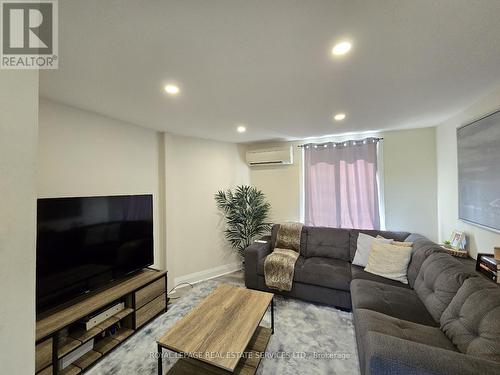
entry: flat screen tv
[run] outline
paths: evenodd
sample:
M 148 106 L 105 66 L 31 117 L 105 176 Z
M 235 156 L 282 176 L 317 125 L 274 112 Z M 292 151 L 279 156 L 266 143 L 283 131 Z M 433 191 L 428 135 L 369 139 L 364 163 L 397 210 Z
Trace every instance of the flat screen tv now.
M 498 111 L 462 127 L 457 130 L 459 211 L 459 218 L 467 222 L 496 231 L 500 231 L 500 111 Z
M 113 281 L 119 279 L 153 264 L 153 208 L 151 195 L 118 196 L 39 199 L 37 203 L 37 238 L 36 295 L 37 313 L 41 313 L 81 295 L 96 290 Z

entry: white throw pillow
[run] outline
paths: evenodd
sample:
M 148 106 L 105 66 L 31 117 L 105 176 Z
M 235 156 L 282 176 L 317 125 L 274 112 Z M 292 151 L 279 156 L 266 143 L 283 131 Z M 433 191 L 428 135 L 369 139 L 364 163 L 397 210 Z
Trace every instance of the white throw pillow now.
M 352 264 L 357 265 L 362 267 L 366 267 L 371 249 L 373 241 L 378 241 L 384 243 L 390 243 L 393 241 L 392 239 L 378 238 L 362 233 L 359 233 L 357 243 L 357 247 L 354 258 Z
M 372 249 L 369 254 L 368 262 L 365 271 L 390 279 L 398 281 L 405 284 L 408 284 L 407 275 L 407 270 L 412 254 L 412 248 L 407 246 L 400 246 L 374 241 L 372 245 Z

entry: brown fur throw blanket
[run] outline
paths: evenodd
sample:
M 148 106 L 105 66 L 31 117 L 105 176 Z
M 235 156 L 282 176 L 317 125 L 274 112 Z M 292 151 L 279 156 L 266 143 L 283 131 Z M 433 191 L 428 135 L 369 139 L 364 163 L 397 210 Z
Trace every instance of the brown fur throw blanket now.
M 292 287 L 295 264 L 300 254 L 300 241 L 303 224 L 299 223 L 286 223 L 279 226 L 276 241 L 273 252 L 266 257 L 264 264 L 264 269 L 265 281 L 268 288 L 284 291 L 290 291 Z

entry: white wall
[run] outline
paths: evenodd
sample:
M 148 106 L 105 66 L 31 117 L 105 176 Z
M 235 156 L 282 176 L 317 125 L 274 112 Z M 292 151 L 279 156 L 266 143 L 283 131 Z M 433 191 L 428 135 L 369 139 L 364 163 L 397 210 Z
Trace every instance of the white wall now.
M 470 253 L 474 258 L 478 251 L 484 253 L 493 253 L 493 248 L 500 245 L 500 234 L 471 225 L 458 220 L 458 181 L 457 158 L 457 147 L 456 128 L 500 108 L 500 88 L 497 89 L 449 120 L 437 127 L 437 157 L 438 179 L 438 201 L 439 235 L 441 241 L 448 240 L 452 231 L 456 229 L 465 231 L 469 238 Z
M 211 272 L 224 272 L 235 268 L 237 259 L 229 249 L 222 235 L 222 223 L 215 206 L 213 196 L 217 190 L 249 182 L 248 169 L 237 145 L 176 136 L 158 132 L 43 99 L 40 102 L 40 118 L 38 196 L 45 197 L 109 195 L 150 193 L 154 195 L 155 248 L 155 266 L 169 270 L 169 287 L 173 286 L 176 278 L 193 280 L 211 276 Z
M 35 259 L 36 181 L 38 92 L 38 71 L 11 71 L 1 70 L 0 75 L 0 195 L 2 199 L 0 206 L 0 365 L 2 374 L 11 374 L 32 375 L 35 370 L 34 350 L 35 334 Z
M 391 131 L 373 134 L 384 138 L 383 145 L 383 169 L 385 184 L 385 206 L 386 226 L 387 230 L 397 230 L 421 233 L 433 240 L 437 240 L 437 191 L 435 127 L 409 130 Z M 270 166 L 252 167 L 250 173 L 251 183 L 261 189 L 266 195 L 272 206 L 272 219 L 276 222 L 300 220 L 301 172 L 302 164 L 301 149 L 295 146 L 305 142 L 289 142 L 284 144 L 293 146 L 294 154 L 294 164 L 287 166 Z M 247 149 L 257 149 L 279 145 L 284 143 L 258 144 L 247 145 Z M 355 139 L 351 136 L 324 139 L 320 141 Z
M 132 194 L 153 194 L 154 208 L 155 267 L 164 268 L 165 253 L 163 241 L 161 198 L 158 193 L 161 189 L 163 166 L 160 154 L 163 145 L 162 136 L 158 132 L 105 117 L 92 113 L 42 99 L 40 103 L 39 124 L 39 151 L 38 196 L 43 197 L 86 196 Z
M 300 221 L 301 217 L 300 203 L 301 197 L 301 173 L 302 159 L 301 150 L 298 146 L 300 142 L 285 143 L 257 143 L 248 146 L 248 149 L 260 149 L 277 146 L 284 145 L 293 147 L 293 153 L 294 163 L 290 165 L 273 166 L 254 166 L 250 167 L 250 178 L 251 184 L 262 190 L 271 205 L 271 220 L 276 223 L 288 221 Z
M 187 137 L 165 134 L 166 196 L 167 248 L 167 259 L 170 286 L 182 281 L 190 281 L 233 270 L 242 264 L 229 247 L 223 235 L 223 220 L 215 205 L 214 195 L 217 191 L 249 183 L 249 171 L 244 161 L 239 145 Z
M 402 230 L 419 233 L 434 241 L 438 241 L 437 206 L 437 181 L 435 128 L 425 128 L 412 130 L 392 131 L 383 133 L 385 190 L 385 204 L 386 228 L 390 230 Z

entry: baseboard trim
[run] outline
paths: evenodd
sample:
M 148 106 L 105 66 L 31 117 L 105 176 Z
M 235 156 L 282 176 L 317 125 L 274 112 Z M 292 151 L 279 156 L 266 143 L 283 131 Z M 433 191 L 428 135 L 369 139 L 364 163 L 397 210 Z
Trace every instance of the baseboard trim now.
M 176 286 L 182 283 L 187 283 L 194 284 L 214 278 L 228 274 L 242 269 L 242 265 L 241 262 L 236 262 L 234 263 L 228 264 L 193 273 L 178 277 L 174 278 L 174 285 Z

